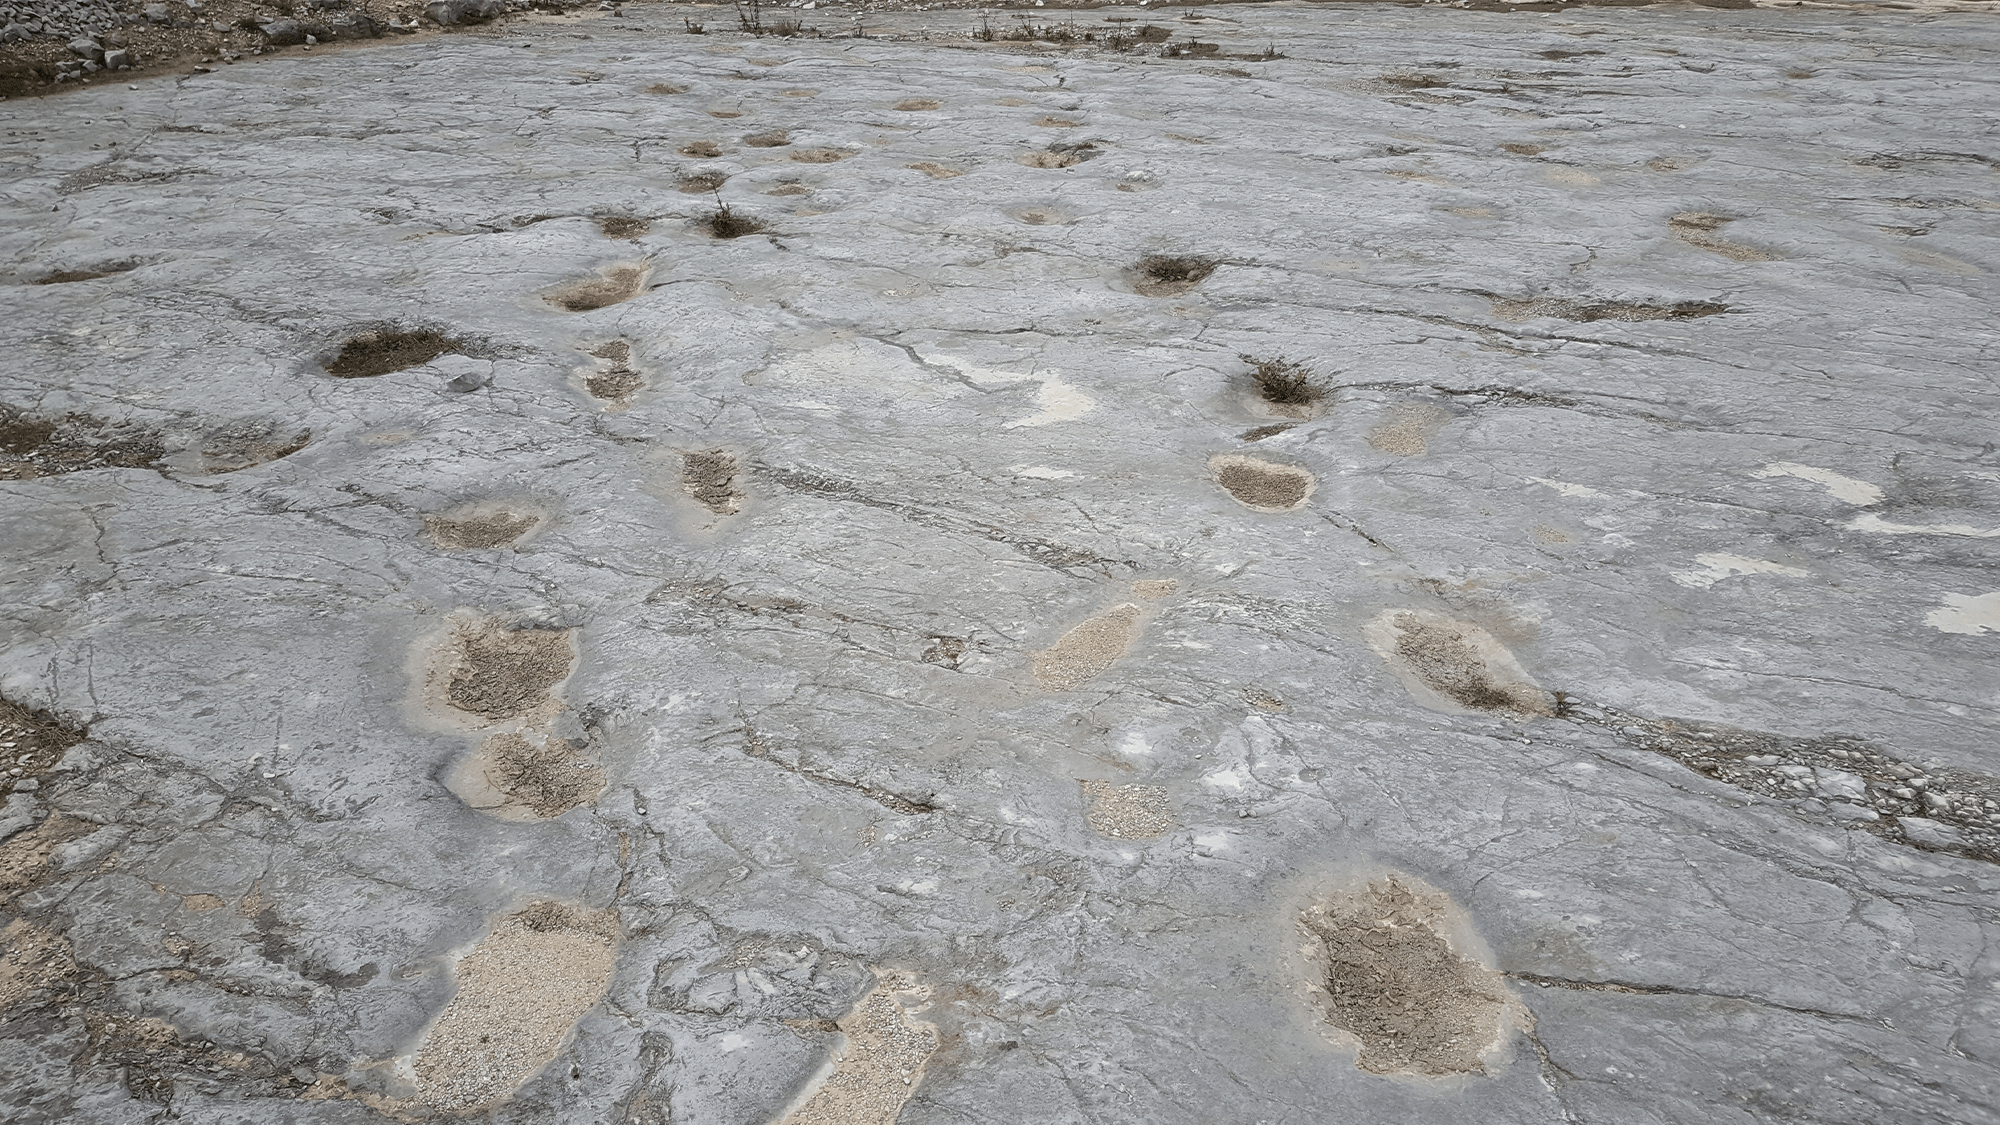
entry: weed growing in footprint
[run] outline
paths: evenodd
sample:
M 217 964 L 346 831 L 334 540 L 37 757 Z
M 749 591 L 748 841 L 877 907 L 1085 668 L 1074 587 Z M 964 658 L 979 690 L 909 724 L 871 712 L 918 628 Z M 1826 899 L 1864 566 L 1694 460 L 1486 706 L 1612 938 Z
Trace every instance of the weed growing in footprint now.
M 1312 406 L 1325 397 L 1326 389 L 1308 366 L 1280 357 L 1261 359 L 1246 355 L 1241 358 L 1253 368 L 1252 377 L 1263 399 L 1275 405 L 1301 407 Z
M 702 224 L 712 237 L 722 240 L 734 239 L 766 230 L 765 224 L 751 217 L 734 212 L 727 204 L 722 204 Z
M 364 332 L 349 338 L 333 361 L 324 368 L 329 375 L 340 378 L 363 378 L 374 377 L 422 365 L 446 353 L 459 353 L 461 342 L 434 330 L 420 329 L 384 328 Z
M 1211 275 L 1220 263 L 1212 259 L 1196 256 L 1149 255 L 1141 259 L 1135 267 L 1135 289 L 1143 295 L 1154 296 L 1171 296 L 1191 290 Z

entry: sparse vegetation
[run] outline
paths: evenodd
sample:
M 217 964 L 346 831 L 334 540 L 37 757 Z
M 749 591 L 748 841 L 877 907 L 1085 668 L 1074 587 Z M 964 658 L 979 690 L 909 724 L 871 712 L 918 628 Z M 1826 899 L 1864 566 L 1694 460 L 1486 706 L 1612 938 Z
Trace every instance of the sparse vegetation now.
M 712 159 L 721 156 L 721 149 L 715 142 L 705 141 L 694 141 L 682 146 L 678 151 L 685 156 L 708 159 Z
M 735 213 L 728 204 L 719 202 L 716 210 L 703 223 L 706 230 L 716 239 L 733 239 L 765 230 L 765 224 L 751 217 Z
M 1281 356 L 1265 359 L 1244 355 L 1241 359 L 1253 367 L 1252 377 L 1263 399 L 1274 404 L 1288 406 L 1310 406 L 1324 397 L 1327 389 L 1308 366 Z
M 705 170 L 682 176 L 678 183 L 679 191 L 690 194 L 713 194 L 727 181 L 726 173 L 715 170 Z
M 1140 260 L 1139 269 L 1148 280 L 1158 284 L 1169 285 L 1199 283 L 1211 274 L 1218 263 L 1210 259 L 1191 256 L 1174 256 L 1150 255 Z
M 686 33 L 693 35 L 698 35 L 705 34 L 705 26 L 685 18 L 683 20 Z
M 798 18 L 778 18 L 767 24 L 762 20 L 761 10 L 763 0 L 737 0 L 737 11 L 739 23 L 739 30 L 757 36 L 769 35 L 786 38 L 814 34 Z

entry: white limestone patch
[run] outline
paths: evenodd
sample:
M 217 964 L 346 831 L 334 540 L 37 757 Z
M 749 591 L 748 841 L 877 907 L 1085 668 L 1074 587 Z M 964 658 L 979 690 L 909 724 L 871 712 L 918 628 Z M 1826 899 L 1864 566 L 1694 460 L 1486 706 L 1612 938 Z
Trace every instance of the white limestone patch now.
M 1925 614 L 1924 623 L 1943 632 L 1968 635 L 1980 635 L 1990 632 L 2000 632 L 2000 590 L 1979 595 L 1948 594 L 1944 596 L 1943 605 Z
M 1751 473 L 1752 478 L 1763 479 L 1789 477 L 1803 480 L 1820 485 L 1835 498 L 1857 506 L 1870 506 L 1884 499 L 1884 491 L 1874 484 L 1828 470 L 1791 462 L 1773 462 Z
M 1610 495 L 1594 488 L 1585 485 L 1538 477 L 1528 477 L 1529 481 L 1552 489 L 1562 496 L 1568 498 L 1595 499 L 1611 499 Z
M 1846 529 L 1874 534 L 1898 535 L 1921 534 L 1961 536 L 1979 538 L 2000 538 L 2000 528 L 1983 529 L 1966 524 L 1931 524 L 1921 525 L 1897 523 L 1886 520 L 1874 513 L 1868 513 L 1857 517 L 1845 525 Z
M 1730 577 L 1764 574 L 1779 575 L 1790 577 L 1806 577 L 1810 573 L 1804 569 L 1727 553 L 1701 553 L 1694 560 L 1701 569 L 1672 572 L 1669 576 L 1676 584 L 1692 588 L 1706 589 Z
M 1037 413 L 1004 423 L 1002 428 L 1038 427 L 1079 418 L 1096 408 L 1096 401 L 1065 380 L 1054 370 L 1035 369 L 1028 372 L 1014 372 L 981 366 L 960 358 L 942 355 L 922 356 L 925 362 L 952 369 L 976 386 L 999 386 L 1034 381 L 1040 384 L 1036 391 Z

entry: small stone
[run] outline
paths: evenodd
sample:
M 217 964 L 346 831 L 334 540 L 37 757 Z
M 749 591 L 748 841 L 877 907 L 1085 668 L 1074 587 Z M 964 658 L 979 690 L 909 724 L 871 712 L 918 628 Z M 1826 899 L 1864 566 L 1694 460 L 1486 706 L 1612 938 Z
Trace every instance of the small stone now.
M 321 41 L 314 35 L 309 33 L 304 36 L 305 45 L 310 46 L 316 45 Z
M 88 60 L 96 60 L 103 58 L 103 50 L 100 44 L 90 38 L 81 36 L 70 41 L 67 46 L 72 53 Z
M 307 36 L 302 27 L 296 20 L 286 19 L 277 19 L 264 22 L 260 27 L 268 44 L 278 46 L 302 44 Z
M 131 65 L 129 52 L 124 49 L 115 49 L 105 52 L 104 66 L 110 70 L 128 69 Z
M 148 21 L 157 24 L 163 24 L 169 22 L 171 15 L 168 7 L 164 4 L 149 4 L 143 10 L 143 14 Z
M 40 786 L 40 781 L 35 778 L 24 778 L 14 784 L 14 790 L 17 792 L 33 792 L 38 790 Z

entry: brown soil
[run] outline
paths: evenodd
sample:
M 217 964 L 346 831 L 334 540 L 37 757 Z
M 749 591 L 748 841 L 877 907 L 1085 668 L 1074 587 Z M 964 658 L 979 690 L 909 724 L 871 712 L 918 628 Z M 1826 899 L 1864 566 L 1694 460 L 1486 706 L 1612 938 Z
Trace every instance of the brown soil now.
M 932 111 L 941 108 L 940 103 L 930 99 L 906 99 L 893 106 L 896 111 Z
M 1583 322 L 1606 320 L 1630 322 L 1691 319 L 1715 315 L 1729 311 L 1727 306 L 1716 302 L 1688 301 L 1665 305 L 1618 302 L 1584 302 L 1553 298 L 1536 298 L 1527 300 L 1494 300 L 1495 313 L 1505 319 L 1515 320 L 1533 317 L 1551 317 Z
M 1192 290 L 1210 275 L 1219 263 L 1203 257 L 1151 255 L 1141 259 L 1134 269 L 1134 287 L 1137 292 L 1149 296 L 1172 296 Z
M 0 480 L 25 480 L 104 468 L 152 468 L 166 455 L 157 434 L 131 427 L 119 427 L 86 415 L 74 414 L 56 418 L 36 417 L 14 408 L 0 405 Z
M 1486 1073 L 1483 1056 L 1504 1038 L 1511 1006 L 1499 974 L 1456 952 L 1441 929 L 1450 904 L 1441 894 L 1421 892 L 1393 877 L 1323 903 L 1303 913 L 1301 926 L 1321 946 L 1317 956 L 1328 1020 L 1360 1042 L 1356 1066 L 1371 1073 L 1434 1076 Z
M 735 489 L 736 462 L 733 455 L 721 448 L 683 455 L 683 486 L 687 493 L 710 510 L 718 514 L 734 514 L 740 506 L 742 494 Z
M 1240 455 L 1220 455 L 1211 459 L 1210 466 L 1220 484 L 1237 501 L 1256 510 L 1271 513 L 1295 510 L 1303 505 L 1316 483 L 1313 474 L 1303 468 L 1275 463 Z
M 632 299 L 642 291 L 647 271 L 643 266 L 618 266 L 602 271 L 600 277 L 575 281 L 548 293 L 545 299 L 557 307 L 572 312 L 585 312 L 610 306 Z
M 1091 828 L 1103 835 L 1115 839 L 1154 839 L 1176 827 L 1168 803 L 1165 786 L 1133 785 L 1117 785 L 1103 780 L 1080 780 L 1080 785 L 1090 804 L 1084 817 Z
M 1180 583 L 1178 579 L 1143 579 L 1134 581 L 1131 586 L 1134 596 L 1150 600 L 1157 600 L 1171 597 L 1179 591 Z
M 718 191 L 727 181 L 727 175 L 719 171 L 710 170 L 685 175 L 678 180 L 677 187 L 681 192 L 689 194 L 708 194 Z
M 1517 155 L 1532 156 L 1546 151 L 1546 146 L 1524 143 L 1507 143 L 1500 146 L 1503 150 Z
M 1284 432 L 1295 427 L 1290 423 L 1280 423 L 1256 427 L 1245 431 L 1238 435 L 1238 439 L 1247 442 L 1256 442 Z
M 231 473 L 284 458 L 306 447 L 313 440 L 310 430 L 289 431 L 272 422 L 250 422 L 227 427 L 210 433 L 202 440 L 199 451 L 203 471 L 212 474 Z
M 682 146 L 678 151 L 683 155 L 695 158 L 712 159 L 722 155 L 722 151 L 719 145 L 710 141 L 694 141 Z M 688 180 L 682 179 L 683 190 L 687 190 L 685 186 Z
M 920 162 L 905 166 L 910 169 L 920 171 L 930 178 L 940 180 L 954 178 L 964 175 L 965 172 L 932 162 Z
M 1549 708 L 1542 692 L 1527 685 L 1501 681 L 1494 675 L 1487 660 L 1461 631 L 1442 624 L 1426 623 L 1414 613 L 1404 613 L 1396 616 L 1396 654 L 1417 677 L 1440 695 L 1463 706 L 1479 710 L 1546 714 Z
M 50 858 L 59 846 L 95 833 L 100 826 L 87 820 L 55 814 L 34 827 L 16 834 L 0 845 L 0 905 L 9 904 L 22 893 L 43 886 L 53 874 L 49 866 Z
M 359 378 L 374 377 L 424 364 L 447 352 L 458 353 L 460 343 L 435 331 L 389 328 L 366 331 L 347 340 L 334 360 L 325 367 L 329 375 L 342 378 Z
M 786 197 L 810 194 L 812 189 L 797 183 L 785 183 L 765 193 L 767 196 Z
M 606 237 L 617 239 L 628 239 L 640 237 L 649 232 L 652 225 L 650 221 L 642 218 L 627 216 L 607 216 L 599 219 L 599 228 Z
M 70 943 L 58 935 L 36 927 L 24 919 L 16 918 L 0 928 L 0 1017 L 37 992 L 66 981 L 78 972 Z
M 602 999 L 616 960 L 618 932 L 616 916 L 544 901 L 503 920 L 456 967 L 457 992 L 424 1039 L 414 1064 L 417 1101 L 436 1110 L 463 1111 L 500 1102 L 557 1055 L 576 1022 Z
M 425 531 L 436 547 L 445 550 L 486 549 L 510 543 L 538 524 L 541 517 L 531 514 L 499 510 L 488 513 L 460 518 L 425 516 Z
M 906 1101 L 920 1085 L 927 1062 L 940 1043 L 935 1027 L 911 1018 L 905 1002 L 921 995 L 911 982 L 885 976 L 837 1025 L 848 1039 L 831 1072 L 798 1107 L 782 1119 L 781 1125 L 893 1125 Z
M 744 144 L 751 147 L 764 148 L 784 147 L 790 145 L 788 134 L 781 129 L 750 135 L 741 138 Z
M 542 819 L 552 818 L 594 801 L 604 790 L 605 774 L 601 767 L 580 755 L 578 748 L 561 739 L 545 738 L 538 741 L 518 733 L 505 733 L 489 738 L 480 750 L 487 782 L 511 805 Z
M 1043 116 L 1034 122 L 1035 126 L 1049 128 L 1077 128 L 1081 123 L 1076 121 L 1052 116 Z
M 646 87 L 644 92 L 655 95 L 675 95 L 687 92 L 687 86 L 669 83 L 656 83 Z
M 1042 686 L 1057 690 L 1071 690 L 1092 681 L 1128 652 L 1140 631 L 1140 607 L 1128 602 L 1103 615 L 1089 619 L 1068 631 L 1050 649 L 1033 654 L 1031 662 L 1032 674 Z
M 586 390 L 594 397 L 623 406 L 645 383 L 644 377 L 630 367 L 631 348 L 628 342 L 620 340 L 607 343 L 589 353 L 594 357 L 610 361 L 612 366 L 608 369 L 591 373 L 585 379 Z
M 801 163 L 824 164 L 845 160 L 854 154 L 842 150 L 823 148 L 801 150 L 791 154 L 790 160 Z
M 1737 261 L 1774 261 L 1775 255 L 1725 240 L 1716 233 L 1733 219 L 1715 214 L 1689 212 L 1674 215 L 1669 222 L 1670 229 L 1683 241 L 1692 246 Z
M 574 657 L 569 629 L 509 628 L 494 619 L 474 628 L 457 632 L 458 657 L 450 675 L 447 695 L 451 705 L 458 710 L 496 720 L 521 716 L 547 703 L 550 689 L 568 676 Z

